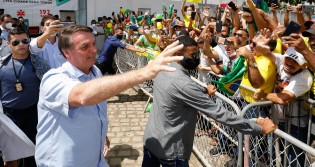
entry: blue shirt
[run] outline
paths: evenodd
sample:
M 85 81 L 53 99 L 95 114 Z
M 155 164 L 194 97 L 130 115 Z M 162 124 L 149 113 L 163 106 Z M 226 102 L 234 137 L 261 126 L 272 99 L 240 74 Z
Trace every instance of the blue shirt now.
M 75 85 L 103 76 L 96 66 L 92 66 L 90 73 L 87 75 L 82 72 L 68 62 L 65 62 L 61 67 L 51 70 L 44 75 L 40 87 L 40 99 L 38 103 L 38 121 L 36 141 L 35 157 L 38 167 L 106 167 L 108 166 L 102 154 L 106 134 L 108 129 L 107 110 L 107 102 L 104 101 L 96 105 L 77 107 L 69 107 L 68 100 L 70 92 Z
M 116 35 L 114 36 L 108 37 L 104 44 L 102 48 L 101 54 L 99 56 L 97 60 L 98 63 L 111 62 L 113 62 L 114 55 L 116 54 L 118 46 L 119 47 L 123 49 L 127 46 L 121 42 L 120 39 L 118 39 Z
M 1 28 L 2 32 L 0 36 L 1 39 L 6 39 L 4 40 L 8 41 L 8 37 L 10 30 L 9 28 L 8 30 L 4 29 L 0 24 L 0 30 Z
M 3 64 L 2 68 L 0 70 L 0 99 L 2 102 L 2 106 L 13 109 L 24 109 L 32 106 L 37 104 L 39 96 L 39 89 L 40 81 L 35 72 L 30 58 L 22 60 L 17 60 L 10 58 L 7 62 Z M 23 90 L 17 93 L 15 86 L 17 79 L 14 72 L 14 68 L 15 66 L 16 73 L 18 77 L 19 82 L 21 82 L 23 86 Z M 17 73 L 21 70 L 20 74 Z M 13 65 L 13 60 L 14 61 L 14 67 Z
M 58 37 L 56 37 L 56 42 L 53 44 L 48 40 L 47 39 L 45 44 L 42 48 L 38 48 L 37 43 L 38 38 L 33 39 L 30 43 L 30 50 L 32 53 L 41 57 L 47 61 L 51 68 L 57 68 L 61 66 L 65 61 L 66 63 L 66 58 L 62 55 L 58 47 Z

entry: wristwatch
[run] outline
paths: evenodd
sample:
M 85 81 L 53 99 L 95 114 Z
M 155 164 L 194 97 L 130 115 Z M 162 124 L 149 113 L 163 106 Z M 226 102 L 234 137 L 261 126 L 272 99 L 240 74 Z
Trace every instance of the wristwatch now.
M 252 62 L 254 63 L 248 63 L 248 66 L 254 68 L 258 68 L 258 66 L 256 62 Z

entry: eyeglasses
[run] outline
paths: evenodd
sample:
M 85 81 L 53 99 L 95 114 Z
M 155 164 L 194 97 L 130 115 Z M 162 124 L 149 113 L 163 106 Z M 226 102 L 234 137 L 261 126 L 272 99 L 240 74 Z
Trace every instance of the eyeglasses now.
M 243 37 L 243 34 L 239 33 L 235 33 L 233 34 L 234 36 Z
M 21 41 L 22 43 L 23 44 L 27 44 L 31 41 L 28 39 L 23 39 L 20 41 L 18 40 L 13 41 L 10 43 L 14 46 L 16 46 L 20 44 Z

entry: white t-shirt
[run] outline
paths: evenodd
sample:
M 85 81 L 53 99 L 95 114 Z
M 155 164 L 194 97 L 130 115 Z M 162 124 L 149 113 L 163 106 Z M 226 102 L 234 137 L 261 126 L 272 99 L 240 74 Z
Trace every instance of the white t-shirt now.
M 210 81 L 209 71 L 203 70 L 198 70 L 198 79 L 202 82 L 207 84 L 211 82 Z M 204 54 L 201 50 L 200 48 L 200 66 L 209 67 L 210 67 L 210 66 L 207 60 L 204 58 Z
M 230 55 L 228 55 L 225 49 L 224 45 L 220 44 L 217 45 L 217 46 L 212 49 L 217 52 L 219 57 L 220 58 L 216 61 L 218 62 L 222 62 L 223 66 L 223 69 L 227 68 L 231 68 L 230 69 L 229 71 L 233 69 L 233 66 L 234 62 L 239 58 L 236 58 L 232 60 L 230 60 L 230 56 L 236 55 L 236 52 L 234 52 Z M 224 69 L 223 71 L 223 75 L 227 75 L 227 73 L 224 73 Z
M 294 94 L 296 98 L 302 96 L 309 91 L 313 83 L 313 78 L 311 74 L 308 69 L 305 69 L 298 73 L 294 75 L 287 74 L 283 69 L 284 65 L 284 55 L 278 54 L 274 54 L 276 58 L 276 62 L 275 63 L 277 67 L 277 83 L 282 83 L 282 85 L 286 86 L 282 89 L 288 91 Z M 301 109 L 299 113 L 298 102 L 294 102 L 293 104 L 292 113 L 290 116 L 292 116 L 292 124 L 296 126 L 300 125 L 302 127 L 306 127 L 308 124 L 308 119 L 309 111 L 304 109 L 303 108 L 303 104 L 301 104 Z M 282 105 L 275 105 L 275 108 L 278 110 L 279 114 L 279 119 L 282 120 L 286 117 L 284 116 L 290 114 L 288 113 L 284 113 L 284 106 Z M 279 89 L 277 88 L 277 84 L 275 89 L 276 93 Z

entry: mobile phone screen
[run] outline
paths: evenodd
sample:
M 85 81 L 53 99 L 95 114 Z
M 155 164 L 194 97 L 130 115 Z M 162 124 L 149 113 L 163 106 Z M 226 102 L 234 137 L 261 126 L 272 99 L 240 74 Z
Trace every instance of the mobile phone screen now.
M 291 21 L 288 26 L 284 32 L 282 36 L 288 36 L 293 33 L 299 33 L 299 32 L 301 28 L 301 26 L 297 23 L 293 21 Z
M 220 20 L 216 22 L 216 30 L 217 32 L 221 32 L 222 30 L 222 21 Z
M 237 8 L 234 2 L 233 3 L 232 1 L 228 3 L 228 5 L 232 10 L 237 11 Z
M 196 12 L 192 12 L 191 15 L 191 17 L 194 21 L 196 14 Z

